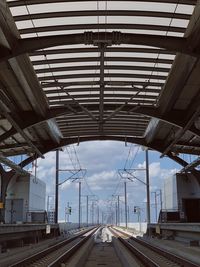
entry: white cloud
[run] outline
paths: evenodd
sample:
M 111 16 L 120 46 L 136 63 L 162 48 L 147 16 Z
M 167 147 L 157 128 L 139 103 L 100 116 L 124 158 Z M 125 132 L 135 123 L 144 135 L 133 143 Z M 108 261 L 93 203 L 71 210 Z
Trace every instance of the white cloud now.
M 113 184 L 117 183 L 116 182 L 116 179 L 119 179 L 116 176 L 116 171 L 112 170 L 113 171 L 104 171 L 97 173 L 93 174 L 93 175 L 88 177 L 87 179 L 88 183 L 92 190 L 104 190 L 113 188 Z
M 85 195 L 89 195 L 96 194 L 100 200 L 98 202 L 101 209 L 104 210 L 111 209 L 111 206 L 115 208 L 116 199 L 111 196 L 114 194 L 119 194 L 121 200 L 120 204 L 123 210 L 124 206 L 124 181 L 117 176 L 118 169 L 123 169 L 128 153 L 131 164 L 127 163 L 127 167 L 133 163 L 132 168 L 145 168 L 146 166 L 143 153 L 145 153 L 139 149 L 139 154 L 140 158 L 133 161 L 136 149 L 135 147 L 129 154 L 130 146 L 125 147 L 124 143 L 108 141 L 106 142 L 92 142 L 82 143 L 78 146 L 75 146 L 76 151 L 82 168 L 87 168 L 87 173 L 86 177 L 87 185 L 83 180 L 82 185 L 82 206 L 85 207 L 86 202 Z M 46 182 L 47 188 L 47 195 L 54 195 L 55 191 L 55 152 L 46 153 L 44 161 L 40 159 L 38 161 L 37 177 Z M 62 219 L 64 212 L 64 207 L 68 201 L 73 208 L 73 220 L 77 220 L 78 208 L 78 183 L 72 183 L 70 180 L 62 184 L 59 188 L 59 197 L 60 201 L 59 205 L 60 215 Z M 153 191 L 162 188 L 164 178 L 174 173 L 176 169 L 165 167 L 161 165 L 162 162 L 154 156 L 152 160 L 150 157 L 149 171 L 150 175 L 150 189 Z M 127 186 L 128 202 L 132 210 L 134 205 L 145 206 L 144 202 L 146 198 L 146 186 L 135 178 L 132 182 L 128 182 Z M 61 169 L 74 169 L 70 159 L 71 157 L 74 162 L 76 156 L 72 145 L 68 150 L 70 153 L 70 158 L 66 149 L 62 152 L 59 153 L 60 162 L 59 167 Z M 137 171 L 133 174 L 145 183 L 146 178 L 146 173 L 144 169 L 143 171 Z M 59 181 L 61 182 L 65 180 L 70 174 L 66 172 L 59 172 Z M 76 168 L 78 166 L 76 161 L 75 166 Z M 91 189 L 88 189 L 87 183 Z
M 79 155 L 80 160 L 83 166 L 84 166 L 92 172 L 101 171 L 105 169 L 110 169 L 111 171 L 114 165 L 115 165 L 117 161 L 124 161 L 126 157 L 126 153 L 125 152 L 129 149 L 125 147 L 124 143 L 120 142 L 106 141 L 103 142 L 101 141 L 99 142 L 89 142 L 82 144 L 78 147 L 77 146 L 77 151 Z

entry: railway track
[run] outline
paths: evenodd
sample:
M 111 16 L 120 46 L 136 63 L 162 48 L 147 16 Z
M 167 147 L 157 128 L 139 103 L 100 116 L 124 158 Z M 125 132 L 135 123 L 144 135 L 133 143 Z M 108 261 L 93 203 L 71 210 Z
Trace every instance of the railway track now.
M 135 238 L 117 229 L 110 228 L 110 230 L 114 236 L 116 236 L 121 243 L 132 253 L 144 266 L 151 267 L 167 267 L 165 266 L 174 267 L 198 267 L 200 266 L 188 260 L 176 255 L 161 248 L 153 245 L 141 239 Z
M 78 251 L 81 246 L 95 233 L 98 228 L 95 228 L 88 230 L 81 233 L 73 237 L 59 243 L 31 256 L 9 266 L 12 267 L 28 267 L 26 266 L 33 267 L 51 267 L 60 266 L 59 264 L 66 262 L 76 251 Z

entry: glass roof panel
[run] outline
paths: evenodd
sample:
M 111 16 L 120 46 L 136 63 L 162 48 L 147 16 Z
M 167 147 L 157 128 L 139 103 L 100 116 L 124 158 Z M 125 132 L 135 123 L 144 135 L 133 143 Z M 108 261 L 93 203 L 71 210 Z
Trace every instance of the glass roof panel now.
M 49 102 L 50 107 L 69 104 L 81 107 L 80 105 L 95 106 L 94 112 L 99 116 L 105 116 L 100 113 L 101 105 L 105 106 L 105 113 L 111 114 L 116 111 L 118 117 L 121 113 L 115 110 L 122 105 L 155 105 L 168 75 L 176 55 L 173 51 L 162 50 L 158 47 L 121 43 L 117 45 L 109 43 L 109 40 L 95 40 L 99 45 L 88 45 L 81 39 L 80 44 L 57 45 L 30 52 L 30 58 L 39 80 Z M 10 8 L 20 33 L 23 39 L 43 37 L 56 37 L 60 35 L 74 35 L 79 36 L 86 32 L 101 32 L 105 33 L 116 31 L 126 34 L 146 35 L 158 37 L 165 36 L 183 37 L 191 15 L 195 6 L 176 3 L 139 1 L 43 1 L 47 3 L 29 0 L 23 1 L 18 0 L 14 1 L 7 0 L 8 3 L 17 3 L 21 5 Z M 149 117 L 144 125 L 148 125 Z M 144 135 L 143 129 L 139 135 Z M 142 115 L 141 120 L 147 117 Z M 100 91 L 103 90 L 103 98 Z M 102 45 L 106 46 L 104 51 Z

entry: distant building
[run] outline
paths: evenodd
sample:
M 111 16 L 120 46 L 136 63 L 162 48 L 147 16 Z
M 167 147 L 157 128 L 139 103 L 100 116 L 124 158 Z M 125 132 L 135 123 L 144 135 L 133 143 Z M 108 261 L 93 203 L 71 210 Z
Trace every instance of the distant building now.
M 162 221 L 175 221 L 196 222 L 200 222 L 200 186 L 196 178 L 190 173 L 186 174 L 178 173 L 164 180 L 163 204 L 163 215 Z
M 8 187 L 5 206 L 5 223 L 14 223 L 37 222 L 41 222 L 46 220 L 45 206 L 46 184 L 38 178 L 36 178 L 30 174 L 29 176 L 21 176 L 17 177 L 11 181 Z

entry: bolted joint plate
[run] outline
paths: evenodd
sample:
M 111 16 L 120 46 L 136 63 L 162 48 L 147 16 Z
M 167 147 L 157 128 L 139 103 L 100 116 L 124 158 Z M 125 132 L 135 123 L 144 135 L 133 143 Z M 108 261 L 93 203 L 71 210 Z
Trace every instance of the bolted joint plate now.
M 86 45 L 90 45 L 99 46 L 103 44 L 106 46 L 119 45 L 122 43 L 123 34 L 122 33 L 118 31 L 108 32 L 98 32 L 86 31 L 88 32 L 84 32 L 84 42 Z

